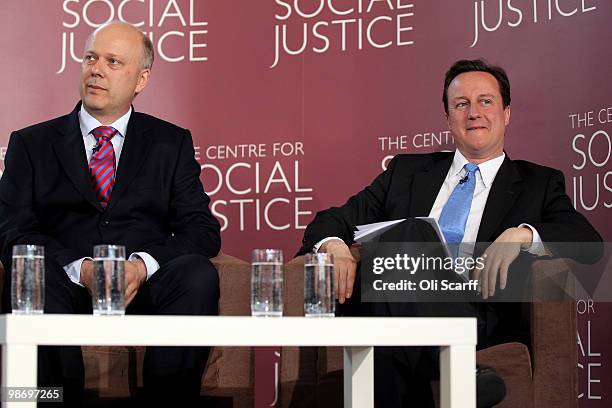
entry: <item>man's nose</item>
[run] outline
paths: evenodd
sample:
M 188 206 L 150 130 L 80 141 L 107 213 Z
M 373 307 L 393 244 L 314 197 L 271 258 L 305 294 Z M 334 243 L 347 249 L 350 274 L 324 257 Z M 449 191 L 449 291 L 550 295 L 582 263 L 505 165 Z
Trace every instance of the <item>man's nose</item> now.
M 468 113 L 468 117 L 471 119 L 474 119 L 479 118 L 483 115 L 481 115 L 480 106 L 477 104 L 470 104 Z
M 90 64 L 90 68 L 91 76 L 98 77 L 104 76 L 103 75 L 103 71 L 101 65 L 100 59 L 99 59 L 94 62 L 95 63 Z

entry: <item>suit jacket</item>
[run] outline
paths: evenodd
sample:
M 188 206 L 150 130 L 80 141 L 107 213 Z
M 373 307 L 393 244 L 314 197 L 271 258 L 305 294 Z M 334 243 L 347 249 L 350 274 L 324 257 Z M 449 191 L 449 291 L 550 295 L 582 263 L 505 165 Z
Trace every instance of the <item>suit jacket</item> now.
M 601 237 L 584 217 L 574 209 L 565 191 L 564 177 L 560 171 L 525 161 L 512 161 L 507 154 L 492 184 L 482 217 L 477 237 L 477 242 L 489 242 L 495 240 L 505 229 L 527 223 L 535 227 L 544 242 L 601 242 Z M 440 152 L 429 154 L 415 154 L 398 155 L 391 160 L 386 171 L 381 174 L 366 188 L 349 199 L 343 206 L 319 212 L 306 229 L 300 253 L 310 252 L 316 243 L 325 237 L 334 236 L 340 237 L 349 245 L 353 243 L 353 233 L 355 225 L 420 216 L 428 216 L 453 160 L 453 153 Z M 583 244 L 553 246 L 553 250 L 558 248 L 562 252 L 553 255 L 570 257 L 582 262 L 595 262 L 601 255 L 601 245 Z
M 11 246 L 20 243 L 45 245 L 45 255 L 64 265 L 83 257 L 91 256 L 95 244 L 125 244 L 127 254 L 140 251 L 148 252 L 161 265 L 182 254 L 200 254 L 210 258 L 216 255 L 220 248 L 220 225 L 208 208 L 209 200 L 200 181 L 200 167 L 195 159 L 192 139 L 189 131 L 143 113 L 132 111 L 116 175 L 116 181 L 107 209 L 102 208 L 91 186 L 88 165 L 78 118 L 79 104 L 70 114 L 11 133 L 5 160 L 5 170 L 0 182 L 0 242 L 2 250 L 2 260 L 5 265 L 11 260 Z

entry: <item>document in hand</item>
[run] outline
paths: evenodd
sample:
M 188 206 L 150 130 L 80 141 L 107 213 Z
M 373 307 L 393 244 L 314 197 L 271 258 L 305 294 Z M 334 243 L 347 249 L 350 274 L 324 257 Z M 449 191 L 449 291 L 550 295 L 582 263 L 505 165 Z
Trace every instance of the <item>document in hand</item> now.
M 356 226 L 356 230 L 354 233 L 354 240 L 361 244 L 373 241 L 376 238 L 396 225 L 406 220 L 404 219 L 393 220 L 361 225 Z M 415 217 L 415 219 L 419 219 L 424 221 L 431 225 L 442 244 L 445 255 L 448 259 L 456 259 L 457 255 L 453 255 L 437 221 L 435 218 L 427 217 Z M 464 280 L 470 279 L 468 273 L 457 272 L 457 275 Z M 468 249 L 463 250 L 471 254 L 473 251 L 473 245 Z
M 361 225 L 356 226 L 356 230 L 354 234 L 354 240 L 359 243 L 369 242 L 376 238 L 396 225 L 406 220 L 407 219 L 398 219 L 394 220 L 374 223 Z M 446 245 L 446 241 L 444 236 L 436 219 L 429 217 L 415 217 L 415 219 L 420 219 L 430 224 L 436 233 L 441 242 Z
M 369 224 L 359 225 L 356 227 L 357 229 L 354 234 L 354 240 L 359 243 L 363 243 L 372 241 L 375 238 L 379 236 L 390 229 L 394 226 L 406 220 L 404 219 L 395 220 L 373 223 Z

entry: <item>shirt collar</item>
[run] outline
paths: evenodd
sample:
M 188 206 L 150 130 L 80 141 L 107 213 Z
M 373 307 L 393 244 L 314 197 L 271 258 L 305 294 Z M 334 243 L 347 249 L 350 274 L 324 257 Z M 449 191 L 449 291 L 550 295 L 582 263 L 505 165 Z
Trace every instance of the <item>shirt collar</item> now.
M 99 121 L 87 112 L 87 111 L 82 104 L 78 114 L 79 118 L 79 122 L 81 131 L 84 137 L 91 133 L 92 130 L 100 126 L 103 126 Z M 123 137 L 125 137 L 130 116 L 131 116 L 132 111 L 131 107 L 124 115 L 119 118 L 114 122 L 108 126 L 115 128 L 118 132 L 117 134 Z
M 505 158 L 505 151 L 501 156 L 484 162 L 478 165 L 480 175 L 485 187 L 488 188 L 492 183 Z M 448 173 L 453 176 L 462 175 L 464 171 L 463 167 L 469 162 L 458 149 L 456 149 L 451 167 Z

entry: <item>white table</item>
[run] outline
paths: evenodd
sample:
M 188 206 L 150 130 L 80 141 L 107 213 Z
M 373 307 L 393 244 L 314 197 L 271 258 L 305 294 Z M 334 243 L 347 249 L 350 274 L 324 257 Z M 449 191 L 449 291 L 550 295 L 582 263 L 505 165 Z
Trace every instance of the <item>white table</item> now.
M 2 366 L 2 387 L 34 387 L 37 382 L 37 345 L 104 345 L 213 346 L 344 346 L 344 407 L 372 408 L 374 399 L 373 358 L 373 346 L 441 346 L 440 362 L 441 408 L 476 407 L 475 360 L 475 347 L 477 339 L 476 320 L 471 318 L 310 318 L 298 317 L 264 318 L 217 316 L 119 316 L 63 315 L 0 315 L 0 340 L 3 345 Z M 35 403 L 9 403 L 7 406 L 34 407 Z

